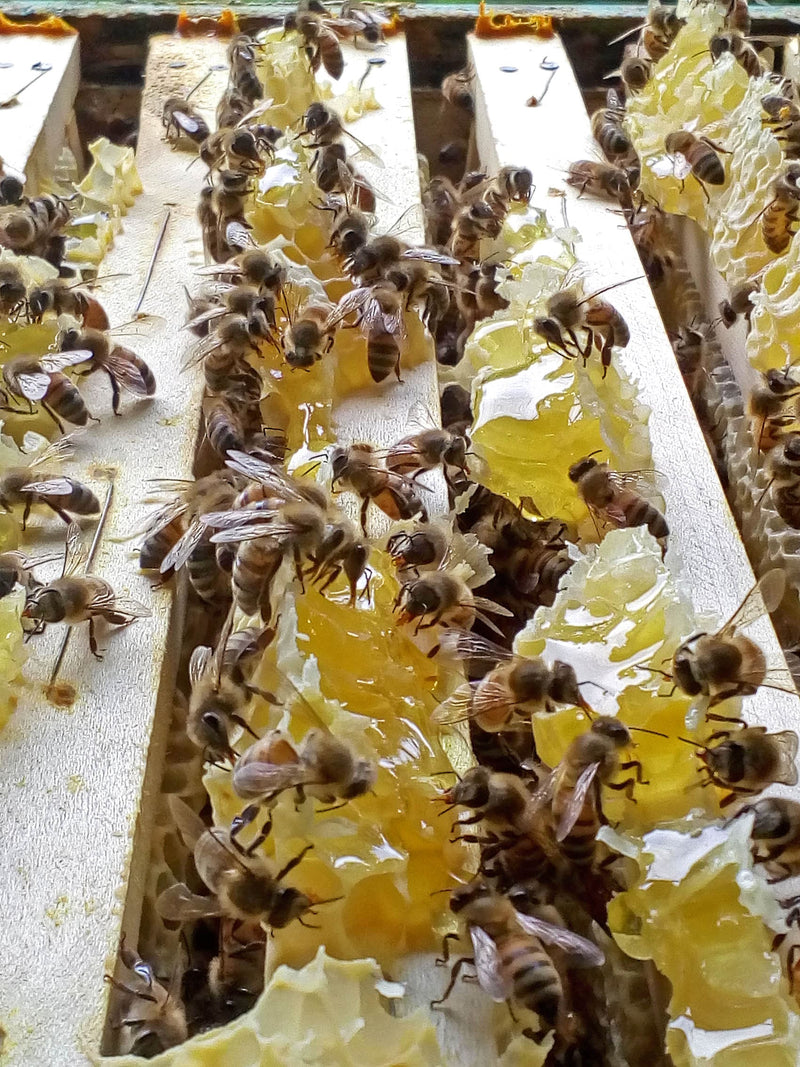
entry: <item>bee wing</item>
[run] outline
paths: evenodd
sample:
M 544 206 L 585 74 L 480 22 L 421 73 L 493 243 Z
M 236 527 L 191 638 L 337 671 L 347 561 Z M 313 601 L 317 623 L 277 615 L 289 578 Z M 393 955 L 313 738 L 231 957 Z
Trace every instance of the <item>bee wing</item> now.
M 292 537 L 297 531 L 297 525 L 289 523 L 276 523 L 271 520 L 272 516 L 266 515 L 264 521 L 249 525 L 240 526 L 233 529 L 220 531 L 212 536 L 211 540 L 213 544 L 256 540 L 260 538 L 269 538 L 278 541 L 282 538 Z
M 234 248 L 245 249 L 258 246 L 253 238 L 247 225 L 237 220 L 232 220 L 227 223 L 225 234 L 225 239 L 228 244 Z
M 427 430 L 433 428 L 438 428 L 440 419 L 424 401 L 416 400 L 409 410 L 407 420 L 407 425 L 411 428 L 416 428 L 422 430 Z
M 283 471 L 247 453 L 235 450 L 229 450 L 226 466 L 230 469 L 262 484 L 269 487 L 274 487 L 281 496 L 294 500 L 303 500 L 302 496 L 298 492 L 293 483 Z
M 774 611 L 780 603 L 784 594 L 786 581 L 784 572 L 777 567 L 764 574 L 756 584 L 749 592 L 735 612 L 719 630 L 717 635 L 722 635 L 730 632 L 735 628 L 742 628 L 754 622 L 764 614 Z
M 587 796 L 591 788 L 600 767 L 600 762 L 593 762 L 582 771 L 573 790 L 565 809 L 560 818 L 556 833 L 556 840 L 560 843 L 566 839 L 574 827 L 581 813 Z
M 205 918 L 215 917 L 222 914 L 217 897 L 203 897 L 194 893 L 183 883 L 175 883 L 159 895 L 156 901 L 156 909 L 163 920 L 179 922 L 189 922 Z
M 513 992 L 513 984 L 504 971 L 501 965 L 496 944 L 492 939 L 481 927 L 471 926 L 469 930 L 474 952 L 474 959 L 478 981 L 482 989 L 496 1002 L 503 1002 L 509 999 Z
M 796 760 L 798 749 L 798 736 L 792 729 L 770 735 L 778 748 L 780 770 L 773 777 L 773 781 L 779 783 L 787 785 L 796 785 L 798 781 L 798 772 L 796 764 Z
M 13 388 L 17 393 L 30 401 L 37 401 L 42 399 L 46 394 L 50 386 L 50 375 L 45 372 L 33 372 L 13 374 Z
M 370 297 L 371 289 L 367 285 L 350 290 L 342 297 L 326 321 L 324 329 L 328 331 L 351 314 L 362 309 L 365 302 Z
M 298 762 L 279 764 L 253 761 L 242 765 L 237 764 L 233 772 L 232 783 L 234 791 L 241 799 L 253 799 L 267 795 L 281 792 L 309 782 L 309 770 Z
M 476 608 L 488 613 L 507 617 L 513 617 L 514 613 L 505 607 L 489 599 L 479 596 L 473 596 L 473 602 Z
M 188 667 L 188 672 L 190 683 L 193 689 L 198 684 L 211 663 L 213 658 L 213 650 L 208 646 L 201 645 L 196 647 L 193 651 L 191 655 Z
M 589 967 L 601 966 L 605 961 L 604 953 L 591 941 L 565 928 L 525 914 L 517 913 L 517 921 L 525 931 L 537 937 L 543 944 L 557 947 L 568 955 L 573 965 Z
M 609 472 L 609 479 L 618 489 L 628 489 L 645 496 L 652 495 L 658 487 L 659 472 L 652 470 L 637 470 L 622 472 L 613 471 Z
M 477 682 L 469 682 L 461 685 L 431 713 L 431 721 L 440 724 L 451 724 L 463 721 L 472 717 L 472 704 Z
M 229 262 L 223 263 L 215 263 L 206 265 L 197 269 L 196 274 L 203 276 L 235 276 L 242 273 L 242 269 L 240 265 L 235 262 Z
M 105 362 L 105 366 L 114 374 L 120 386 L 135 396 L 144 397 L 151 395 L 150 387 L 145 380 L 141 371 L 133 361 L 125 355 L 129 351 L 117 345 L 111 352 Z
M 98 597 L 89 604 L 90 608 L 96 606 L 112 610 L 116 614 L 126 616 L 130 622 L 134 619 L 151 617 L 152 613 L 151 609 L 135 599 L 110 593 Z
M 191 347 L 185 355 L 180 368 L 184 371 L 201 362 L 209 355 L 222 345 L 222 343 L 216 333 L 212 332 Z
M 172 110 L 172 117 L 177 124 L 188 134 L 196 134 L 200 129 L 200 123 L 199 119 L 191 114 L 181 110 Z
M 22 491 L 35 493 L 41 496 L 60 496 L 67 495 L 72 492 L 73 487 L 69 480 L 64 477 L 56 477 L 44 481 L 28 483 L 22 487 Z
M 88 552 L 81 543 L 81 530 L 77 523 L 71 522 L 68 527 L 65 548 L 64 562 L 62 572 L 62 577 L 68 577 L 84 570 L 88 557 Z
M 79 364 L 91 359 L 94 353 L 87 349 L 78 349 L 55 353 L 49 353 L 41 357 L 39 361 L 44 369 L 49 372 L 60 371 L 67 367 Z
M 167 799 L 171 815 L 174 821 L 182 840 L 188 849 L 194 850 L 195 846 L 207 829 L 205 824 L 198 814 L 187 804 L 175 794 L 170 794 Z
M 150 517 L 142 532 L 143 538 L 147 538 L 152 536 L 166 527 L 173 521 L 185 513 L 187 509 L 185 504 L 177 500 L 169 503 L 162 507 L 157 509 Z
M 358 152 L 353 155 L 353 158 L 367 160 L 373 165 L 380 168 L 384 168 L 384 162 L 378 154 L 365 143 L 348 131 L 344 130 L 345 135 L 353 141 L 358 147 Z
M 206 532 L 205 526 L 198 520 L 194 520 L 181 537 L 165 556 L 160 567 L 160 573 L 165 574 L 171 571 L 180 569 L 188 560 L 203 538 Z
M 426 262 L 444 265 L 458 265 L 460 261 L 452 257 L 427 247 L 414 247 L 404 250 L 401 255 L 401 258 L 422 260 Z
M 228 313 L 227 309 L 222 305 L 213 307 L 189 320 L 183 325 L 182 329 L 187 330 L 193 329 L 203 324 Z
M 497 644 L 473 632 L 456 628 L 449 628 L 441 635 L 440 644 L 443 650 L 450 651 L 464 658 L 476 658 L 493 663 L 513 659 L 513 654 Z
M 418 202 L 405 209 L 402 213 L 387 231 L 387 235 L 393 235 L 412 230 L 424 229 L 425 223 L 425 219 L 424 210 L 420 202 Z
M 36 457 L 29 465 L 30 469 L 44 465 L 54 460 L 60 461 L 69 458 L 75 453 L 72 444 L 75 437 L 79 435 L 78 431 L 64 436 L 53 442 Z

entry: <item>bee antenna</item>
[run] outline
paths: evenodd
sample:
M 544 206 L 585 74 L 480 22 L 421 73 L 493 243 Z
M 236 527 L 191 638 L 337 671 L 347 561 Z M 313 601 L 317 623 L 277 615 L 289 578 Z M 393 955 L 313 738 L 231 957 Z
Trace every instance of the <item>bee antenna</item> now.
M 344 895 L 342 895 L 332 898 L 326 898 L 321 900 L 317 900 L 313 901 L 313 907 L 315 908 L 319 906 L 341 901 L 345 899 Z
M 644 732 L 656 736 L 662 737 L 666 739 L 670 736 L 662 732 L 640 727 L 628 726 L 628 731 Z
M 456 804 L 452 803 L 445 807 L 438 813 L 439 817 L 440 817 L 448 813 L 458 806 L 460 806 Z M 446 799 L 444 797 L 436 797 L 431 799 L 435 802 L 440 801 Z
M 588 454 L 586 458 L 590 458 L 598 454 L 601 454 L 603 450 L 601 449 L 596 449 Z
M 588 679 L 577 683 L 579 686 L 586 685 L 590 685 L 595 687 L 599 689 L 608 696 L 612 692 L 600 684 L 592 680 Z
M 447 887 L 442 889 L 431 891 L 429 895 L 431 896 L 438 895 L 446 893 L 451 893 L 453 888 L 454 887 Z
M 705 750 L 706 746 L 705 746 L 699 742 L 676 735 L 676 739 L 680 741 L 690 745 L 696 749 Z
M 775 478 L 773 477 L 767 484 L 764 490 L 758 499 L 756 503 L 756 507 L 759 507 L 764 498 L 774 482 Z

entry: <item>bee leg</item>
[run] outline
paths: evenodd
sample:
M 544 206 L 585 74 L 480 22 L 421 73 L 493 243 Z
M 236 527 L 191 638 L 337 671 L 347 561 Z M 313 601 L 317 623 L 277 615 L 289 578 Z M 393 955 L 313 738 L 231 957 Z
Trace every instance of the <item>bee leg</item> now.
M 615 783 L 605 783 L 608 788 L 617 791 L 624 791 L 628 800 L 634 803 L 637 803 L 633 794 L 636 784 L 650 784 L 646 781 L 642 781 L 635 778 L 628 778 L 621 782 Z
M 718 739 L 726 739 L 731 737 L 734 731 L 728 730 L 718 730 L 713 733 L 708 737 L 707 742 L 708 743 Z
M 41 407 L 52 419 L 56 424 L 61 434 L 64 434 L 65 430 L 63 423 L 59 419 L 51 408 L 43 401 L 41 401 Z
M 230 719 L 251 735 L 254 739 L 258 740 L 259 738 L 246 721 L 240 716 L 231 713 Z
M 41 502 L 45 504 L 53 511 L 68 525 L 74 520 L 62 509 L 47 499 L 42 499 Z M 27 518 L 27 510 L 24 517 Z M 24 521 L 22 528 L 25 529 Z
M 642 776 L 643 770 L 641 762 L 637 760 L 632 760 L 620 764 L 620 768 L 624 770 L 628 770 L 636 767 L 636 781 L 640 784 L 646 784 Z
M 709 708 L 713 707 L 729 698 L 746 695 L 752 695 L 757 689 L 744 683 L 735 683 L 725 689 L 719 691 L 712 696 L 708 703 Z
M 775 860 L 768 856 L 766 861 L 771 862 L 782 869 L 785 873 L 778 876 L 767 879 L 767 884 L 772 885 L 776 884 L 785 880 L 792 876 L 793 872 L 788 866 L 775 859 Z M 756 862 L 763 862 L 760 860 L 756 860 Z
M 247 855 L 251 855 L 260 847 L 270 834 L 272 827 L 272 819 L 270 814 L 256 837 L 246 849 Z
M 30 514 L 32 503 L 30 499 L 26 500 L 26 501 L 22 519 L 21 523 L 21 527 L 22 531 L 26 531 L 27 521 Z M 6 506 L 6 511 L 10 512 L 12 510 Z
M 732 716 L 728 716 L 712 713 L 707 713 L 705 717 L 706 721 L 710 720 L 729 723 L 737 723 L 743 727 L 747 727 L 747 723 L 743 718 Z
M 710 196 L 706 188 L 705 184 L 697 175 L 692 172 L 693 177 L 694 177 L 701 189 L 706 199 L 707 203 L 710 203 Z
M 275 881 L 280 881 L 292 870 L 299 864 L 307 852 L 313 849 L 313 843 L 305 846 L 297 856 L 287 862 L 284 866 L 275 876 Z
M 430 1008 L 435 1009 L 446 1001 L 452 992 L 462 968 L 465 964 L 474 965 L 474 958 L 470 957 L 460 957 L 453 966 L 449 983 L 442 997 L 434 1000 L 430 1001 Z
M 244 827 L 248 826 L 253 821 L 257 815 L 259 810 L 259 805 L 252 804 L 247 807 L 238 815 L 233 818 L 230 829 L 230 836 L 231 842 L 237 849 L 242 850 L 242 847 L 238 841 L 238 835 Z
M 792 946 L 787 955 L 787 968 L 789 979 L 790 994 L 794 995 L 795 985 L 795 970 L 797 961 L 798 953 L 800 953 L 800 945 L 796 944 Z
M 366 526 L 366 518 L 369 505 L 369 497 L 363 497 L 360 515 L 360 519 L 362 531 L 365 535 L 367 531 Z
M 272 692 L 265 690 L 248 682 L 243 684 L 248 693 L 259 696 L 270 704 L 279 705 L 282 703 Z
M 99 652 L 98 645 L 95 634 L 95 620 L 93 616 L 90 616 L 88 620 L 89 643 L 92 654 L 99 660 L 103 660 L 103 654 Z
M 121 395 L 118 382 L 113 372 L 104 367 L 103 370 L 105 371 L 109 378 L 112 390 L 112 410 L 114 415 L 117 416 L 120 414 L 119 410 Z
M 605 378 L 611 364 L 612 352 L 612 338 L 609 336 L 604 342 L 601 353 L 601 361 L 603 369 L 602 377 Z
M 333 583 L 340 574 L 342 569 L 341 565 L 338 565 L 332 568 L 329 576 L 323 585 L 319 588 L 319 592 L 322 593 Z M 354 603 L 354 597 L 352 599 Z

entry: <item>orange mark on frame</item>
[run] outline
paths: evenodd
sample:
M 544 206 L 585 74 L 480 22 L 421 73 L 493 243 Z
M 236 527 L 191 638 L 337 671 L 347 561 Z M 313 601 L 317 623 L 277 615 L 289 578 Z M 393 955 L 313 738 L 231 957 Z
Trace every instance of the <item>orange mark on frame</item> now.
M 547 38 L 553 37 L 555 32 L 552 17 L 545 15 L 532 15 L 520 16 L 502 12 L 496 13 L 492 11 L 487 13 L 485 0 L 481 0 L 479 10 L 474 29 L 475 36 L 479 38 L 506 37 L 524 35 L 531 35 Z

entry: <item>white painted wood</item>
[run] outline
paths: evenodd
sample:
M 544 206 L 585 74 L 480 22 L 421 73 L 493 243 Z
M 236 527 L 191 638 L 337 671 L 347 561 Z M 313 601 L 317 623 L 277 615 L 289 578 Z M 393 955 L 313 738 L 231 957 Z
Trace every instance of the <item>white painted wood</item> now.
M 667 559 L 687 600 L 706 618 L 727 619 L 755 581 L 737 529 L 713 467 L 647 283 L 643 280 L 615 289 L 613 302 L 631 327 L 631 343 L 616 358 L 638 384 L 640 399 L 652 409 L 649 424 L 654 466 L 664 478 L 663 492 L 671 533 Z M 524 165 L 531 169 L 537 190 L 533 203 L 547 209 L 553 225 L 562 225 L 560 200 L 546 197 L 548 188 L 565 184 L 559 175 L 572 160 L 597 157 L 580 90 L 561 41 L 528 38 L 487 41 L 470 38 L 469 51 L 476 73 L 476 135 L 481 163 L 491 171 L 501 165 Z M 579 198 L 575 190 L 567 188 L 567 215 L 582 237 L 575 250 L 586 271 L 588 289 L 643 275 L 635 247 L 618 214 L 593 198 Z M 777 730 L 797 726 L 800 707 L 797 696 L 763 689 L 746 701 L 747 720 Z M 784 659 L 770 622 L 764 618 L 749 631 L 765 650 L 769 664 L 780 665 Z M 526 99 L 540 92 L 546 75 L 539 66 L 546 57 L 560 66 L 540 107 L 525 107 Z
M 13 65 L 0 68 L 0 101 L 6 100 L 35 76 L 34 64 L 48 65 L 52 68 L 20 94 L 18 103 L 0 110 L 0 156 L 5 162 L 7 170 L 27 176 L 26 192 L 32 196 L 40 191 L 43 181 L 51 174 L 65 141 L 65 131 L 70 120 L 80 78 L 79 39 L 77 34 L 63 37 L 19 34 L 0 37 L 3 62 Z
M 84 389 L 91 412 L 103 420 L 79 439 L 76 460 L 68 469 L 104 493 L 103 470 L 115 472 L 115 498 L 94 569 L 122 593 L 151 605 L 153 616 L 109 637 L 106 660 L 97 663 L 89 653 L 85 631 L 75 630 L 59 677 L 77 685 L 77 700 L 67 711 L 51 707 L 42 694 L 62 632 L 58 626 L 31 645 L 32 658 L 26 670 L 30 683 L 0 739 L 0 808 L 3 812 L 4 858 L 0 874 L 3 921 L 0 925 L 0 1022 L 6 1032 L 3 1065 L 69 1067 L 86 1064 L 86 1052 L 98 1050 L 107 996 L 102 974 L 113 967 L 125 903 L 125 925 L 136 931 L 141 886 L 131 857 L 146 858 L 153 793 L 157 789 L 181 636 L 181 611 L 169 589 L 152 592 L 123 539 L 142 523 L 148 477 L 190 477 L 199 420 L 200 374 L 181 376 L 178 366 L 190 336 L 179 331 L 185 312 L 180 285 L 204 260 L 194 212 L 203 175 L 202 167 L 185 168 L 192 154 L 171 151 L 162 143 L 161 102 L 166 96 L 190 88 L 212 64 L 224 61 L 224 44 L 203 38 L 186 41 L 164 36 L 151 41 L 137 158 L 144 191 L 124 220 L 124 228 L 101 273 L 127 273 L 102 292 L 113 325 L 131 318 L 168 202 L 172 214 L 143 309 L 166 319 L 160 332 L 124 340 L 152 366 L 158 382 L 158 396 L 149 403 L 123 396 L 121 418 L 112 416 L 108 384 L 95 375 Z M 224 69 L 211 76 L 195 97 L 197 106 L 211 113 L 228 77 Z M 32 538 L 37 547 L 64 538 L 60 522 L 39 517 Z M 179 59 L 186 64 L 178 70 L 169 65 Z
M 377 200 L 375 233 L 388 232 L 403 215 L 401 238 L 410 244 L 424 245 L 425 241 L 408 64 L 405 36 L 390 38 L 378 54 L 343 44 L 346 67 L 340 82 L 342 86 L 361 77 L 371 56 L 379 55 L 386 63 L 372 67 L 365 85 L 373 88 L 382 109 L 368 112 L 348 128 L 375 151 L 385 165 L 379 167 L 367 159 L 357 158 L 357 167 L 384 198 Z M 415 406 L 426 409 L 433 415 L 432 424 L 439 422 L 438 382 L 432 341 L 428 340 L 426 360 L 413 368 L 402 366 L 402 385 L 392 376 L 385 382 L 353 394 L 334 405 L 333 414 L 338 441 L 343 444 L 359 439 L 385 448 L 413 430 L 409 425 L 409 415 Z M 433 491 L 424 493 L 425 504 L 432 515 L 447 511 L 447 494 L 443 476 L 438 470 L 419 479 Z M 370 510 L 368 530 L 372 537 L 379 537 L 389 527 L 389 520 L 373 506 Z

